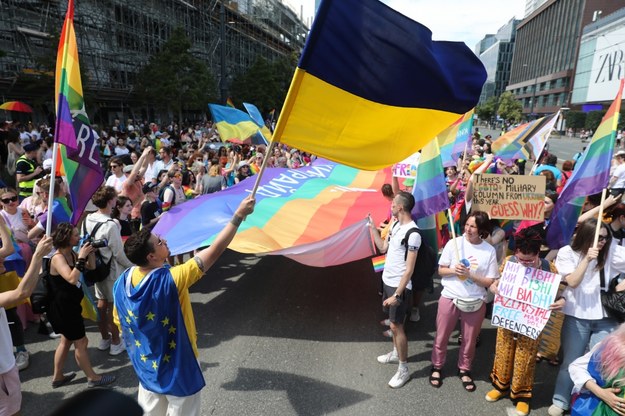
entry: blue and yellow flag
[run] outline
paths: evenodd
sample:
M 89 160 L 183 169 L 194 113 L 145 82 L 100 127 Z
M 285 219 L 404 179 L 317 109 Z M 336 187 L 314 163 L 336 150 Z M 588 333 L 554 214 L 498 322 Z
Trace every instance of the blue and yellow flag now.
M 386 167 L 415 153 L 439 133 L 476 105 L 486 76 L 484 66 L 471 50 L 462 42 L 431 41 L 432 33 L 428 28 L 412 20 L 377 0 L 324 0 L 320 6 L 295 73 L 274 133 L 274 140 L 340 163 L 362 169 L 374 170 Z
M 115 283 L 113 291 L 115 304 L 124 341 L 132 364 L 143 387 L 152 392 L 177 396 L 188 396 L 194 394 L 203 388 L 205 383 L 185 326 L 178 295 L 178 291 L 168 268 L 160 268 L 153 271 L 142 280 L 137 286 L 133 287 L 130 280 L 134 267 L 125 271 Z
M 258 126 L 247 113 L 237 109 L 225 106 L 221 106 L 216 104 L 208 104 L 209 108 L 211 112 L 214 123 L 217 128 L 222 141 L 229 141 L 237 143 L 241 143 L 249 140 L 251 136 L 255 135 L 259 130 Z
M 253 121 L 257 124 L 262 135 L 261 139 L 265 143 L 256 143 L 253 136 L 252 141 L 255 144 L 268 144 L 272 139 L 272 133 L 266 125 L 261 113 L 256 106 L 250 103 L 243 102 L 243 105 L 246 110 Z

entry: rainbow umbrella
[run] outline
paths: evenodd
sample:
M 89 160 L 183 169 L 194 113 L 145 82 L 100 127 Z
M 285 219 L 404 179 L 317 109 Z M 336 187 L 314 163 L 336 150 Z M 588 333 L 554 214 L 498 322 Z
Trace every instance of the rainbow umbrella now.
M 22 102 L 16 101 L 9 101 L 0 105 L 0 109 L 8 111 L 13 111 L 31 113 L 33 112 L 32 108 L 28 105 Z

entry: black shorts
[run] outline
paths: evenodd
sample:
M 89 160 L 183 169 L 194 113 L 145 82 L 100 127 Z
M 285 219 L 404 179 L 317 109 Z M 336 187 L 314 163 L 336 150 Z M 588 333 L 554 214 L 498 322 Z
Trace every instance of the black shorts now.
M 397 324 L 403 324 L 406 318 L 407 314 L 411 312 L 412 300 L 412 291 L 406 288 L 402 294 L 402 299 L 401 303 L 394 306 L 387 307 L 383 307 L 383 311 L 388 314 L 390 321 Z M 397 287 L 391 287 L 383 283 L 383 301 L 388 298 L 393 297 L 396 291 Z

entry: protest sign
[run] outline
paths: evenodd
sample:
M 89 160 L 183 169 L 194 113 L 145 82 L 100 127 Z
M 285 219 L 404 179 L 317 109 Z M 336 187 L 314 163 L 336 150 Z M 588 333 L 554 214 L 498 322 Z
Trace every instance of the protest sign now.
M 472 211 L 486 211 L 492 219 L 522 219 L 540 221 L 544 221 L 545 177 L 540 176 L 485 174 L 474 174 Z
M 521 265 L 508 260 L 501 276 L 498 286 L 498 293 L 495 297 L 491 322 L 493 326 L 501 327 L 531 338 L 536 340 L 542 331 L 550 316 L 549 306 L 555 301 L 561 276 L 553 273 Z
M 404 160 L 392 166 L 393 177 L 406 178 L 416 179 L 417 169 L 421 153 L 417 152 Z

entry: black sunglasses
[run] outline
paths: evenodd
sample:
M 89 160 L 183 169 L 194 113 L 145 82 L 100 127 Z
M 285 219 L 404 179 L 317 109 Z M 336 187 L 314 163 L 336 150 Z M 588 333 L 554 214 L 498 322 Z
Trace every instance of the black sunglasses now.
M 600 242 L 607 241 L 608 237 L 606 234 L 606 236 L 600 235 L 598 237 L 598 242 Z
M 18 196 L 14 196 L 9 198 L 4 198 L 0 199 L 4 204 L 9 204 L 11 202 L 16 202 L 18 200 Z

